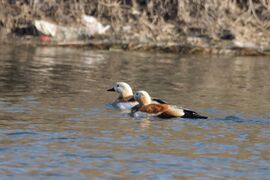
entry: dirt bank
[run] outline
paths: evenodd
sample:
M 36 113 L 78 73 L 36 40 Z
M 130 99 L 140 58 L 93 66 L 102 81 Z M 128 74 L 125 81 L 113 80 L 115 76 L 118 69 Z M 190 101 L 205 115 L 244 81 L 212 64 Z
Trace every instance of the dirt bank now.
M 34 35 L 38 35 L 33 25 L 34 20 L 39 19 L 47 20 L 61 25 L 75 27 L 81 23 L 80 18 L 82 14 L 90 15 L 95 17 L 102 23 L 111 25 L 111 29 L 103 36 L 96 37 L 85 44 L 101 48 L 111 48 L 133 50 L 157 50 L 177 52 L 227 54 L 259 55 L 268 54 L 270 38 L 270 0 L 226 0 L 222 1 L 210 0 L 199 1 L 187 0 L 97 0 L 76 0 L 72 1 L 58 0 L 2 0 L 0 3 L 0 40 L 4 43 L 9 43 L 15 39 L 21 42 L 27 42 Z M 31 40 L 31 43 L 40 43 Z M 83 45 L 83 42 L 77 43 Z

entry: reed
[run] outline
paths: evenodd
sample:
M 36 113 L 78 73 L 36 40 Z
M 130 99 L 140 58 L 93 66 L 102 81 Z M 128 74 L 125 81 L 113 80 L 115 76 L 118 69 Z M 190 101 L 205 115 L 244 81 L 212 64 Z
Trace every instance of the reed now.
M 72 25 L 79 23 L 81 14 L 87 14 L 97 17 L 101 22 L 112 25 L 111 35 L 122 40 L 127 40 L 136 39 L 140 41 L 180 41 L 183 36 L 200 37 L 205 37 L 210 40 L 217 41 L 224 39 L 234 39 L 239 42 L 247 45 L 268 46 L 270 41 L 270 0 L 173 0 L 73 0 L 69 1 L 61 0 L 32 0 L 24 1 L 2 0 L 0 3 L 0 30 L 6 29 L 11 33 L 16 27 L 28 25 L 32 23 L 34 19 L 47 19 L 61 24 Z

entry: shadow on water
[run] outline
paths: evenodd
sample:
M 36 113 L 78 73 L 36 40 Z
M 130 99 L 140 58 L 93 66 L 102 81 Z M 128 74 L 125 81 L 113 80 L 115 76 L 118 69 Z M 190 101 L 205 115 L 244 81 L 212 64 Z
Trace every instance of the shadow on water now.
M 181 56 L 173 54 L 126 52 L 94 51 L 87 49 L 80 49 L 48 47 L 0 47 L 0 178 L 20 178 L 73 179 L 98 178 L 102 179 L 121 178 L 156 179 L 213 178 L 268 179 L 270 170 L 269 156 L 270 142 L 269 124 L 270 114 L 270 84 L 266 77 L 270 76 L 269 66 L 270 61 L 265 57 L 237 57 Z M 208 120 L 175 119 L 167 120 L 136 119 L 109 107 L 108 103 L 113 101 L 118 95 L 105 91 L 116 81 L 125 81 L 131 84 L 134 89 L 138 90 L 142 89 L 146 90 L 154 97 L 158 97 L 170 103 L 192 109 L 208 116 Z

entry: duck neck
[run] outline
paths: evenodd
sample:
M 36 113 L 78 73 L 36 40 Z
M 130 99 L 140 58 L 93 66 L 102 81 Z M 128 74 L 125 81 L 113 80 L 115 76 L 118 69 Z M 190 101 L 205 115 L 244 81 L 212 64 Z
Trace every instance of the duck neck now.
M 133 96 L 133 92 L 128 90 L 129 91 L 125 91 L 121 93 L 120 92 L 119 99 L 127 98 L 125 97 Z
M 146 96 L 142 98 L 141 99 L 139 102 L 139 103 L 141 106 L 145 106 L 151 104 L 151 98 L 152 97 Z

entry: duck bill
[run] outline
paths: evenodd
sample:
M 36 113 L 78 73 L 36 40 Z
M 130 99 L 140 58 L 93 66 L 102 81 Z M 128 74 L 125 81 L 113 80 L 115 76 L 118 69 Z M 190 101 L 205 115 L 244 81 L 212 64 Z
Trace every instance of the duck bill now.
M 115 92 L 113 91 L 115 91 L 114 88 L 109 89 L 107 91 Z

